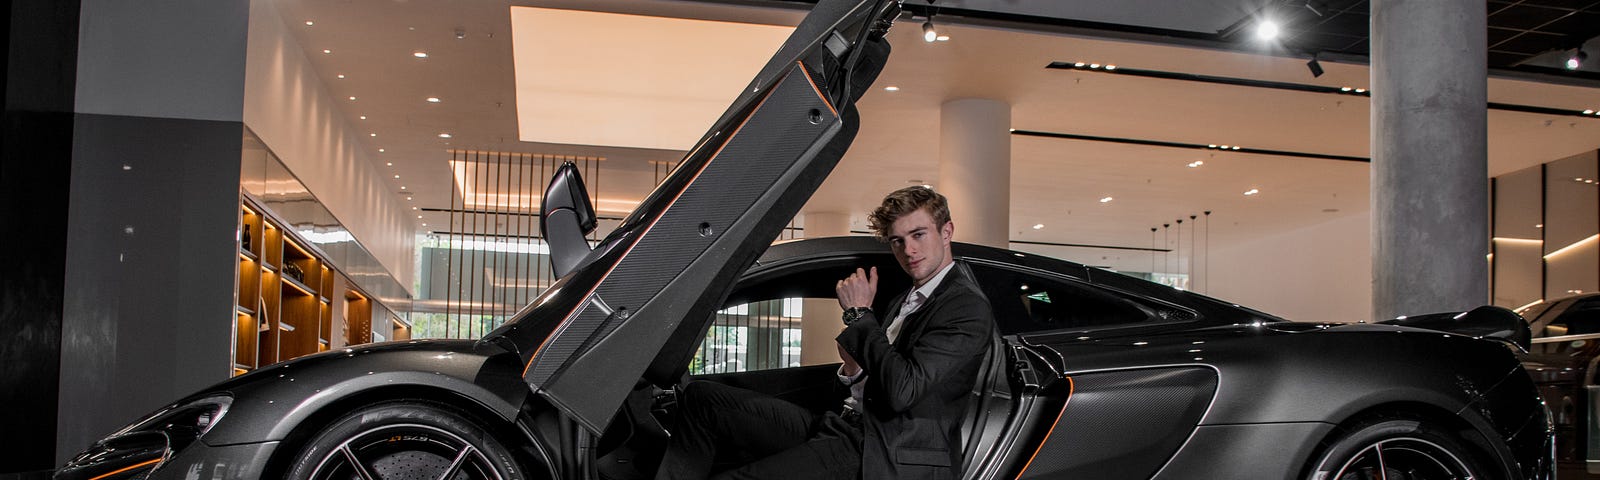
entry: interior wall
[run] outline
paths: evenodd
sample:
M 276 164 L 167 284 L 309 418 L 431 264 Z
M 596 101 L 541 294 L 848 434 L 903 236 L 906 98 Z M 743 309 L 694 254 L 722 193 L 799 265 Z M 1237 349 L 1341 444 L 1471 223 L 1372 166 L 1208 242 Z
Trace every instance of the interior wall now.
M 1342 217 L 1311 226 L 1275 235 L 1229 245 L 1216 244 L 1209 255 L 1208 295 L 1297 321 L 1352 322 L 1366 320 L 1371 316 L 1372 293 L 1370 231 L 1370 214 L 1362 213 Z
M 243 121 L 410 294 L 415 280 L 414 253 L 415 237 L 407 210 L 387 187 L 357 137 L 358 132 L 347 123 L 333 98 L 324 88 L 317 74 L 270 0 L 251 0 Z

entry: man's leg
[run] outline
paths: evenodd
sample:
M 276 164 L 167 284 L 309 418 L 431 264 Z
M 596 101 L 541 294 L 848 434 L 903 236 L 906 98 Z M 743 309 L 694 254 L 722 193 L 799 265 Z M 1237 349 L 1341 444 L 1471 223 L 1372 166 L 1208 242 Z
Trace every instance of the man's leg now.
M 709 475 L 718 454 L 730 454 L 742 461 L 757 459 L 792 448 L 805 442 L 816 416 L 802 407 L 761 393 L 712 382 L 699 381 L 686 384 L 678 396 L 679 417 L 656 478 L 666 480 L 704 479 Z
M 859 478 L 861 457 L 861 434 L 858 426 L 846 423 L 837 416 L 829 415 L 823 421 L 827 423 L 808 441 L 735 469 L 723 472 L 713 478 L 717 480 L 810 480 L 842 480 Z

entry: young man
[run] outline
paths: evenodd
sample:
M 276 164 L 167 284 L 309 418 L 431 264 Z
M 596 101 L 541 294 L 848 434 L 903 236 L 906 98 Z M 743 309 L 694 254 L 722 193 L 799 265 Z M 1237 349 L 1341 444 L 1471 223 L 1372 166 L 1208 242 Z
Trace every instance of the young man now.
M 868 219 L 876 237 L 889 244 L 899 265 L 912 277 L 913 287 L 890 302 L 886 313 L 870 310 L 877 289 L 877 270 L 858 270 L 835 286 L 847 328 L 835 338 L 842 360 L 840 380 L 851 387 L 844 414 L 815 415 L 801 407 L 763 394 L 709 382 L 691 382 L 680 392 L 681 422 L 670 442 L 657 477 L 667 479 L 705 478 L 719 454 L 748 461 L 743 466 L 720 473 L 717 478 L 742 479 L 862 478 L 867 479 L 953 479 L 959 477 L 963 454 L 959 431 L 982 356 L 992 342 L 994 320 L 988 303 L 963 268 L 955 267 L 950 245 L 954 230 L 945 197 L 920 185 L 891 192 Z

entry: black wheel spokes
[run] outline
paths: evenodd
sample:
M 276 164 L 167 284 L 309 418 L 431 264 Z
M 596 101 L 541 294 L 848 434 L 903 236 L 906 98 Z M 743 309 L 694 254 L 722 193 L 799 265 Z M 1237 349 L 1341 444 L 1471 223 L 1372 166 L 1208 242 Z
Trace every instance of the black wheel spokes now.
M 460 437 L 439 429 L 423 425 L 406 424 L 380 426 L 362 432 L 344 441 L 324 458 L 310 478 L 321 480 L 448 480 L 458 478 L 499 480 L 500 475 L 486 456 L 475 446 Z
M 1415 438 L 1394 438 L 1380 441 L 1366 447 L 1349 460 L 1332 478 L 1338 480 L 1473 480 L 1471 473 L 1463 461 L 1447 449 L 1435 443 Z

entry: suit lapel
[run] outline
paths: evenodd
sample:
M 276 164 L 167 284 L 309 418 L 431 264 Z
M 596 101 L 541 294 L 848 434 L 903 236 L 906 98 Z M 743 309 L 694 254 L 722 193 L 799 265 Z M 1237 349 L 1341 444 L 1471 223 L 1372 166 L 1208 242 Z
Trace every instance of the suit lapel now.
M 931 313 L 940 301 L 955 283 L 965 281 L 964 267 L 958 263 L 946 275 L 932 293 L 919 308 L 905 319 L 895 344 L 899 345 L 903 344 L 910 345 L 921 333 L 922 329 Z M 899 297 L 895 307 L 896 312 L 905 299 L 912 291 L 908 291 Z M 903 342 L 899 340 L 913 340 L 909 342 Z

